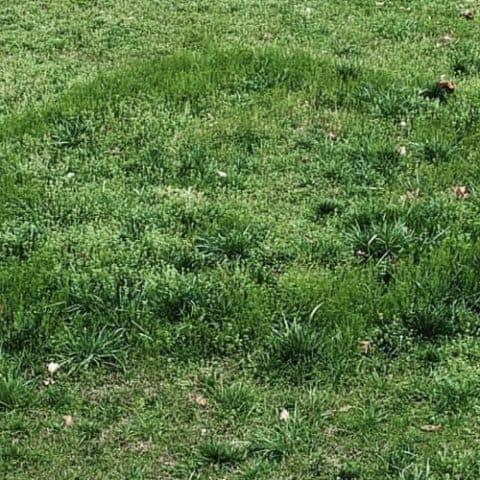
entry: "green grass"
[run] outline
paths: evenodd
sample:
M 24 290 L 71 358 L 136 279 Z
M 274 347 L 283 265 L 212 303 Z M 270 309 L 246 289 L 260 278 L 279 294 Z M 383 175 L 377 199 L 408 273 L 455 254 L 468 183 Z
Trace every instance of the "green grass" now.
M 51 2 L 5 2 L 0 13 L 2 53 L 0 130 L 0 469 L 5 479 L 217 479 L 478 479 L 480 472 L 477 450 L 479 398 L 480 228 L 478 128 L 480 54 L 476 45 L 477 20 L 465 20 L 456 2 L 308 2 L 200 1 Z M 456 83 L 455 93 L 447 93 L 436 84 L 443 74 Z M 51 360 L 63 365 L 53 376 L 46 371 Z

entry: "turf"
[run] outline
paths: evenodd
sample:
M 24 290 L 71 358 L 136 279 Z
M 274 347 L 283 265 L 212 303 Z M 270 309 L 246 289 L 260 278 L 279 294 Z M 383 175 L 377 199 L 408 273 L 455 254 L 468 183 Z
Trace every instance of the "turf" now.
M 267 2 L 243 1 L 23 1 L 5 1 L 1 8 L 0 215 L 0 471 L 5 479 L 426 479 L 477 479 L 480 475 L 478 452 L 480 290 L 479 155 L 478 151 L 480 50 L 476 44 L 478 19 L 467 20 L 456 2 L 406 1 Z M 437 86 L 442 76 L 454 83 L 454 92 Z M 47 363 L 57 362 L 61 369 L 49 375 Z

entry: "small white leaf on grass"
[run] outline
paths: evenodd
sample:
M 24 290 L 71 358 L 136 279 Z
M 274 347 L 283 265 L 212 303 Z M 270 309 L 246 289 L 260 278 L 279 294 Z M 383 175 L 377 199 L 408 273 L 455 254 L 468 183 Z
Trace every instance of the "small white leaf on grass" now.
M 462 10 L 460 13 L 460 15 L 464 18 L 468 20 L 474 20 L 475 16 L 475 14 L 470 10 Z
M 50 362 L 47 366 L 48 373 L 51 375 L 54 375 L 61 367 L 62 366 L 58 363 L 54 362 Z
M 366 355 L 370 353 L 372 348 L 372 344 L 370 341 L 366 340 L 360 342 L 360 346 L 362 353 Z
M 52 378 L 48 378 L 43 380 L 43 385 L 46 386 L 52 385 L 56 383 Z
M 303 12 L 304 16 L 308 18 L 311 17 L 312 13 L 313 13 L 313 9 L 309 7 L 306 7 Z
M 407 150 L 405 146 L 403 145 L 398 145 L 396 151 L 397 149 L 397 153 L 401 156 L 406 156 L 407 154 Z
M 72 427 L 74 423 L 74 419 L 73 416 L 69 415 L 66 415 L 62 417 L 63 421 L 65 427 Z
M 279 415 L 279 420 L 282 421 L 288 421 L 290 416 L 290 415 L 287 409 L 283 408 L 282 408 Z
M 223 178 L 227 177 L 227 173 L 223 171 L 218 170 L 217 173 L 218 176 L 222 178 Z

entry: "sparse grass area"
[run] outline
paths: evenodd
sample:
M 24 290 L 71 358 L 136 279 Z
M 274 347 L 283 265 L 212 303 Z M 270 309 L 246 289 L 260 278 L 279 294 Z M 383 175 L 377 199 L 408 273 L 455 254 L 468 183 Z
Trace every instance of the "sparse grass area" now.
M 386 479 L 478 479 L 480 319 L 479 89 L 480 53 L 476 43 L 479 19 L 467 20 L 456 2 L 411 1 L 257 2 L 248 0 L 204 1 L 7 2 L 0 11 L 2 55 L 0 125 L 0 469 L 3 479 Z M 48 361 L 62 364 L 57 372 L 47 373 Z M 456 84 L 439 85 L 442 75 Z

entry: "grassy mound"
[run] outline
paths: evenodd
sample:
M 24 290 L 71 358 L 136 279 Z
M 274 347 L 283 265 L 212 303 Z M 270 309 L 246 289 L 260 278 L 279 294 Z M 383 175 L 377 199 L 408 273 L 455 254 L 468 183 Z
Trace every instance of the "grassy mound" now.
M 477 478 L 479 469 L 474 446 L 478 392 L 477 368 L 480 298 L 480 241 L 477 142 L 480 121 L 477 54 L 464 21 L 451 6 L 417 5 L 418 19 L 406 21 L 402 8 L 365 7 L 364 2 L 337 2 L 322 22 L 309 23 L 314 11 L 279 7 L 293 32 L 330 39 L 324 50 L 313 48 L 301 35 L 290 47 L 258 40 L 240 49 L 235 42 L 198 42 L 198 48 L 155 52 L 110 67 L 57 93 L 0 113 L 0 413 L 0 466 L 9 478 L 38 478 L 48 472 L 52 478 L 78 478 L 87 471 L 89 478 L 365 478 Z M 365 19 L 370 33 L 393 58 L 375 58 L 375 49 L 348 43 L 356 31 L 351 19 L 337 44 L 332 32 L 342 10 Z M 466 39 L 422 58 L 421 69 L 406 53 L 427 47 L 440 33 L 451 22 Z M 201 2 L 204 9 L 185 6 L 188 14 L 213 19 L 212 6 Z M 233 15 L 241 1 L 214 12 L 221 32 L 223 15 Z M 437 66 L 456 80 L 447 90 L 438 82 Z M 47 375 L 46 362 L 58 362 L 61 370 Z M 177 23 L 187 44 L 193 32 Z M 257 6 L 246 9 L 253 20 Z

